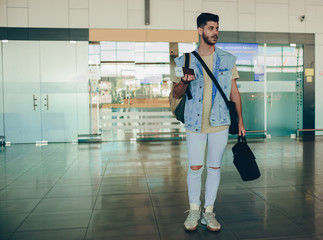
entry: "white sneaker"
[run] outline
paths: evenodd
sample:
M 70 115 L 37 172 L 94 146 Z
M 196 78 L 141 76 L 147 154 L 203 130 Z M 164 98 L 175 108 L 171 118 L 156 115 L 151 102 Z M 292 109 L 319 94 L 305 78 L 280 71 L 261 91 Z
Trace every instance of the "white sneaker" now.
M 201 222 L 203 225 L 207 225 L 207 228 L 211 231 L 219 231 L 221 229 L 221 225 L 215 218 L 215 213 L 213 211 L 213 206 L 207 206 L 207 207 L 203 213 L 202 214 L 202 218 Z
M 201 209 L 200 209 L 199 205 L 195 204 L 196 203 L 191 203 L 190 206 L 190 210 L 185 211 L 189 213 L 184 223 L 184 228 L 188 231 L 192 231 L 196 230 L 198 226 L 198 222 L 200 218 Z

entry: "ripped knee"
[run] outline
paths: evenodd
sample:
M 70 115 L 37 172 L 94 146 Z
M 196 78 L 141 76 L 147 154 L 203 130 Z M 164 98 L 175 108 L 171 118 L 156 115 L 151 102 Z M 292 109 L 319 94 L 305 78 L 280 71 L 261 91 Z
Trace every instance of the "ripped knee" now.
M 194 171 L 196 171 L 200 170 L 203 166 L 204 165 L 199 165 L 195 166 L 190 166 L 190 169 Z
M 217 170 L 215 169 L 220 169 L 220 167 L 209 167 L 209 168 L 214 169 Z

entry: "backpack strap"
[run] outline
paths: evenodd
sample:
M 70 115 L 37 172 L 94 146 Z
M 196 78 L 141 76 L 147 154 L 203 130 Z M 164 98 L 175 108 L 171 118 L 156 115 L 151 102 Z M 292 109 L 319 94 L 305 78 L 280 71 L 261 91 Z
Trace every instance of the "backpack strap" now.
M 189 68 L 190 64 L 190 53 L 185 53 L 184 56 L 185 62 L 184 60 L 185 64 L 184 66 L 187 68 Z M 190 89 L 190 83 L 189 83 L 187 88 L 186 90 L 186 94 L 188 98 L 188 100 L 191 100 L 192 99 L 192 95 Z

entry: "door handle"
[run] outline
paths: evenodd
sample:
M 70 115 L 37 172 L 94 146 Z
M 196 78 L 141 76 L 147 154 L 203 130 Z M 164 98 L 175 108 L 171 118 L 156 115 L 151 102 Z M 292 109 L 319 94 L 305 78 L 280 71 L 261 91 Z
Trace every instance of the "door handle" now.
M 271 93 L 267 95 L 268 103 L 268 105 L 269 103 L 271 108 L 273 105 L 273 92 L 271 92 Z
M 36 110 L 36 106 L 38 106 L 36 103 L 37 99 L 38 100 L 35 96 L 35 94 L 33 94 L 33 104 L 34 112 Z
M 49 110 L 49 100 L 48 93 L 44 99 L 44 100 L 47 102 L 43 105 L 48 108 L 46 109 Z

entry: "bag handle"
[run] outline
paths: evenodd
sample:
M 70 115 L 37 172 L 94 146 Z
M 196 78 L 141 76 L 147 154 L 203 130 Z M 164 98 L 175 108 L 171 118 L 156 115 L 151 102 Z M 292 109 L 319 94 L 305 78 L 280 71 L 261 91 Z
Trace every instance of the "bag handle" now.
M 247 143 L 246 137 L 244 136 L 239 136 L 238 134 L 238 142 L 241 143 L 239 142 L 246 143 Z
M 184 57 L 185 61 L 185 68 L 189 68 L 190 62 L 190 53 L 185 53 Z M 192 95 L 190 89 L 190 83 L 189 83 L 186 90 L 186 94 L 188 98 L 188 100 L 191 100 L 192 99 Z
M 192 52 L 194 56 L 198 59 L 206 71 L 209 76 L 212 80 L 215 85 L 219 91 L 225 102 L 228 108 L 229 108 L 229 102 L 221 87 L 213 74 L 203 60 L 198 53 L 199 52 L 194 51 Z

